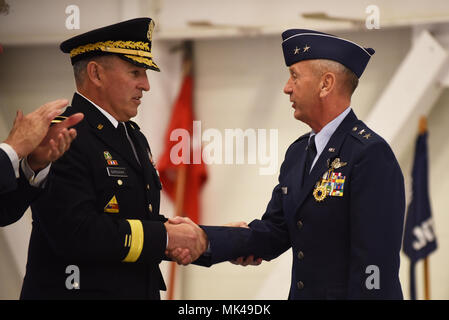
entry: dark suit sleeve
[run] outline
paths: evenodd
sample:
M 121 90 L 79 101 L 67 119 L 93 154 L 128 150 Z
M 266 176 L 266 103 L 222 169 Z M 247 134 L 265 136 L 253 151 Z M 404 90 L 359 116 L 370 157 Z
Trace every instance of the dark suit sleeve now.
M 38 188 L 33 187 L 29 185 L 28 181 L 24 178 L 24 174 L 20 171 L 20 178 L 16 179 L 12 165 L 9 158 L 4 151 L 0 149 L 1 182 L 0 193 L 0 226 L 5 226 L 14 223 L 20 219 L 32 201 L 38 197 L 41 192 Z
M 389 146 L 383 140 L 367 146 L 367 149 L 356 162 L 350 185 L 351 200 L 350 205 L 350 258 L 349 291 L 348 299 L 370 298 L 393 299 L 401 298 L 401 290 L 398 275 L 405 206 L 405 196 L 403 176 L 399 166 Z
M 101 188 L 101 186 L 96 186 L 93 180 L 94 174 L 90 161 L 90 156 L 82 151 L 93 149 L 80 146 L 83 139 L 76 139 L 72 144 L 70 149 L 57 161 L 52 166 L 48 191 L 32 207 L 34 220 L 42 229 L 50 245 L 57 254 L 67 259 L 74 259 L 85 262 L 122 262 L 131 249 L 124 246 L 125 236 L 132 233 L 131 226 L 127 219 L 115 218 L 103 213 L 103 207 L 98 208 L 95 188 Z M 144 243 L 137 261 L 130 262 L 158 263 L 163 259 L 166 243 L 166 232 L 163 221 L 147 221 L 133 220 L 138 229 L 142 229 Z
M 209 259 L 209 264 L 203 263 L 206 265 L 214 264 L 235 259 L 239 257 L 246 257 L 250 255 L 267 260 L 271 260 L 277 257 L 284 252 L 290 247 L 290 241 L 283 217 L 282 208 L 279 203 L 280 191 L 278 185 L 273 191 L 273 195 L 271 200 L 268 205 L 267 210 L 261 220 L 255 220 L 250 223 L 248 228 L 241 228 L 214 226 L 202 226 L 208 237 L 210 244 L 211 253 Z M 199 261 L 208 261 L 205 259 Z
M 0 194 L 3 194 L 7 192 L 15 190 L 17 187 L 16 179 L 13 167 L 11 162 L 7 154 L 1 149 L 0 150 L 0 166 L 1 170 L 0 189 Z

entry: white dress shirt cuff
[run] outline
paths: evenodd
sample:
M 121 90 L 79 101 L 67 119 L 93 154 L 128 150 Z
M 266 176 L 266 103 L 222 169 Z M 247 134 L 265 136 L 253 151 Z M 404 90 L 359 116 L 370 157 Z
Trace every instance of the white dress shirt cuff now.
M 30 185 L 36 187 L 44 187 L 49 171 L 50 171 L 51 163 L 46 167 L 40 171 L 37 175 L 35 173 L 30 167 L 26 158 L 21 161 L 21 167 L 26 179 L 28 180 Z

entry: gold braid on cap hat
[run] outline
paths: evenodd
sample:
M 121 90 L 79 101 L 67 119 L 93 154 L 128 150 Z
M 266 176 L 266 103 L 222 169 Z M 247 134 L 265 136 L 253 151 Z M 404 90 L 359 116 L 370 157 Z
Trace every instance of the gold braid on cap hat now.
M 152 55 L 150 51 L 149 44 L 141 41 L 136 42 L 132 41 L 106 41 L 104 42 L 98 42 L 96 43 L 83 45 L 75 48 L 70 51 L 70 57 L 72 58 L 80 54 L 92 51 L 97 51 L 99 50 L 105 52 L 118 53 L 137 56 L 144 57 L 152 58 Z
M 125 55 L 125 57 L 129 58 L 136 62 L 144 64 L 155 67 L 159 69 L 159 67 L 150 59 L 144 57 L 140 57 L 131 55 Z

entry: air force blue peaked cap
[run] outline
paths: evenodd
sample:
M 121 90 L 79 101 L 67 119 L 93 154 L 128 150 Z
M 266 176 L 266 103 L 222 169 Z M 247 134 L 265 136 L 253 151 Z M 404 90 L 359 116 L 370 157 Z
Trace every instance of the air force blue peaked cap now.
M 335 61 L 342 64 L 352 71 L 359 79 L 362 74 L 371 57 L 376 51 L 371 48 L 365 48 L 353 42 L 333 35 L 306 29 L 289 29 L 282 33 L 282 37 L 283 41 L 282 45 L 286 66 L 290 66 L 300 61 L 312 59 L 326 59 Z

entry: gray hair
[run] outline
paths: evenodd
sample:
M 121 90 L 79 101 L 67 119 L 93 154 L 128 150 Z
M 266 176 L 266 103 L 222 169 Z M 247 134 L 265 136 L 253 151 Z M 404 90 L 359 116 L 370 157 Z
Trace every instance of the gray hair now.
M 77 86 L 79 86 L 84 82 L 86 74 L 88 62 L 95 61 L 100 64 L 104 67 L 108 67 L 110 65 L 109 60 L 110 55 L 105 55 L 107 56 L 96 56 L 88 58 L 78 61 L 77 62 L 73 64 L 73 70 L 76 83 Z
M 343 87 L 348 90 L 349 95 L 352 95 L 358 85 L 359 80 L 356 74 L 342 64 L 338 62 L 332 60 L 322 59 L 318 59 L 314 61 L 315 69 L 320 77 L 322 75 L 328 71 L 341 75 L 344 82 Z

